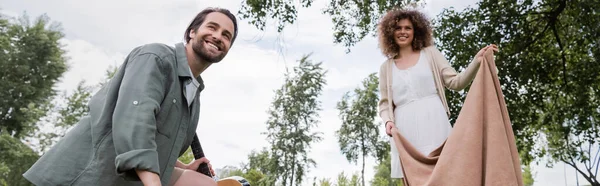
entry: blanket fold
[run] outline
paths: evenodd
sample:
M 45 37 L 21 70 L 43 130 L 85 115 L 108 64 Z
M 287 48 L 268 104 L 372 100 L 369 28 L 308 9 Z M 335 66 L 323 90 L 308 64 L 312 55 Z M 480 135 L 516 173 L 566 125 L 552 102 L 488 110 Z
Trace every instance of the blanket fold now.
M 443 144 L 428 155 L 421 154 L 401 135 L 397 128 L 392 128 L 392 137 L 398 150 L 404 176 L 405 186 L 440 186 L 444 185 L 477 186 L 485 185 L 496 186 L 523 186 L 519 155 L 517 151 L 516 144 L 504 98 L 497 75 L 493 53 L 490 49 L 484 54 L 484 58 L 470 88 L 451 134 Z

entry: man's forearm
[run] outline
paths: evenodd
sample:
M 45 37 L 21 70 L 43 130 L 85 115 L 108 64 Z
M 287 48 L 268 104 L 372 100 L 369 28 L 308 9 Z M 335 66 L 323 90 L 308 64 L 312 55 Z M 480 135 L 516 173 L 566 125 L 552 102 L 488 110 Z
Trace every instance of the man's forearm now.
M 148 171 L 135 169 L 138 176 L 144 185 L 145 186 L 161 186 L 161 184 L 160 177 L 155 173 Z

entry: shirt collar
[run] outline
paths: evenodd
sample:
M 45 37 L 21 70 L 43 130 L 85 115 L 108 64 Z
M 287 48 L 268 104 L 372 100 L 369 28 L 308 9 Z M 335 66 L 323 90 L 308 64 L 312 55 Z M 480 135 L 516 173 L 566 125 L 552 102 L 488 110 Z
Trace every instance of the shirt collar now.
M 191 72 L 191 68 L 189 66 L 187 58 L 184 44 L 180 42 L 181 43 L 177 43 L 175 48 L 176 50 L 176 55 L 177 65 L 178 71 L 177 69 L 178 75 L 179 77 L 183 77 L 192 78 L 193 76 Z M 204 84 L 202 79 L 200 75 L 194 79 L 201 85 L 198 87 L 202 90 L 204 88 Z

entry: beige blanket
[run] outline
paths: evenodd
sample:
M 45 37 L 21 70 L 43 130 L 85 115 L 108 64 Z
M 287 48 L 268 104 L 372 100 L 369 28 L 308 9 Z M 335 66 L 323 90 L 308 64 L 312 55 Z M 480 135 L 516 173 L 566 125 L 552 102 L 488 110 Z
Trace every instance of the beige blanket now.
M 484 54 L 485 58 L 482 62 L 451 133 L 445 143 L 428 155 L 424 155 L 417 151 L 399 132 L 397 128 L 392 129 L 393 138 L 398 149 L 405 178 L 404 186 L 479 186 L 483 185 L 490 186 L 522 186 L 523 184 L 519 158 L 509 116 L 497 76 L 493 54 L 491 50 Z

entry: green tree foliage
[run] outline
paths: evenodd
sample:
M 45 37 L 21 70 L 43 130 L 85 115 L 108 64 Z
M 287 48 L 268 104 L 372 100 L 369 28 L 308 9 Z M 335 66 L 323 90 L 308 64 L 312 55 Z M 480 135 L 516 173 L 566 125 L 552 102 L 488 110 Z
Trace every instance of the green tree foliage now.
M 376 73 L 372 73 L 362 81 L 362 87 L 356 88 L 352 95 L 348 91 L 343 97 L 341 101 L 337 103 L 337 107 L 342 124 L 339 130 L 335 133 L 339 143 L 341 152 L 345 155 L 348 161 L 356 163 L 360 157 L 362 162 L 361 177 L 362 185 L 365 185 L 364 181 L 365 161 L 366 157 L 373 156 L 381 160 L 387 155 L 389 149 L 385 145 L 385 141 L 380 141 L 380 137 L 379 130 L 381 126 L 374 121 L 377 116 L 377 104 L 379 99 L 378 92 L 378 77 Z
M 468 8 L 460 12 L 449 9 L 440 14 L 436 25 L 437 31 L 438 45 L 453 63 L 454 68 L 465 67 L 479 49 L 489 43 L 497 43 L 501 51 L 497 55 L 496 59 L 500 74 L 500 78 L 522 161 L 524 165 L 546 158 L 551 160 L 548 165 L 561 161 L 571 166 L 589 182 L 593 185 L 599 185 L 596 169 L 600 162 L 597 150 L 600 144 L 600 127 L 597 123 L 600 119 L 600 80 L 598 60 L 600 53 L 598 49 L 600 34 L 600 4 L 590 0 L 578 0 L 574 1 L 558 0 L 532 1 L 493 1 L 489 0 L 478 3 L 476 8 Z M 452 92 L 450 98 L 454 120 L 460 109 L 460 103 L 466 95 Z
M 43 15 L 31 22 L 26 14 L 14 21 L 10 21 L 7 17 L 0 17 L 0 52 L 0 73 L 2 76 L 0 79 L 0 97 L 1 101 L 0 108 L 0 130 L 6 130 L 11 136 L 21 139 L 30 135 L 35 128 L 35 124 L 41 117 L 45 116 L 49 108 L 50 102 L 55 93 L 53 87 L 56 82 L 67 69 L 65 53 L 59 42 L 63 35 L 59 24 L 51 23 L 49 18 Z
M 33 186 L 22 175 L 39 157 L 37 153 L 32 149 L 28 146 L 17 139 L 13 137 L 6 132 L 0 132 L 0 185 L 21 186 Z
M 52 106 L 51 101 L 56 94 L 53 87 L 58 79 L 67 69 L 65 53 L 59 42 L 63 35 L 59 24 L 50 22 L 49 18 L 44 15 L 38 17 L 32 22 L 26 14 L 14 19 L 0 15 L 0 54 L 0 90 L 0 141 L 0 185 L 32 185 L 21 176 L 38 158 L 38 154 L 22 141 L 26 138 L 33 137 L 37 127 L 36 123 L 49 112 Z
M 350 52 L 350 48 L 365 37 L 373 34 L 378 20 L 380 16 L 392 7 L 403 6 L 417 6 L 419 0 L 399 0 L 389 1 L 385 0 L 367 1 L 330 0 L 327 7 L 321 13 L 331 16 L 331 20 L 333 24 L 333 35 L 335 44 L 341 44 L 347 48 L 347 52 Z M 305 8 L 309 7 L 313 4 L 313 0 L 302 0 L 298 2 L 293 0 L 275 0 L 271 1 L 253 0 L 243 0 L 241 9 L 239 9 L 240 19 L 246 19 L 248 23 L 254 26 L 258 29 L 264 31 L 270 18 L 274 20 L 278 32 L 281 33 L 287 25 L 292 24 L 296 21 L 299 8 Z
M 296 2 L 291 0 L 276 0 L 272 1 L 252 0 L 242 0 L 242 8 L 239 12 L 240 18 L 245 19 L 250 19 L 249 23 L 253 25 L 260 30 L 264 30 L 267 24 L 268 18 L 274 18 L 278 21 L 277 26 L 277 31 L 279 32 L 283 31 L 285 25 L 294 23 L 297 17 Z M 300 6 L 304 7 L 308 7 L 312 5 L 313 0 L 301 0 Z
M 346 174 L 343 172 L 342 172 L 338 174 L 337 181 L 335 184 L 337 186 L 359 186 L 361 183 L 361 179 L 357 173 L 354 174 L 353 173 L 351 178 L 348 178 Z M 364 184 L 363 182 L 362 184 Z
M 234 176 L 240 176 L 246 179 L 251 185 L 262 186 L 268 186 L 275 185 L 276 177 L 272 176 L 276 173 L 271 171 L 274 165 L 271 159 L 271 155 L 267 148 L 263 148 L 262 150 L 258 152 L 254 149 L 248 156 L 248 162 L 244 163 L 241 168 L 239 168 L 232 166 L 227 166 L 220 170 L 218 174 L 220 178 L 224 178 Z
M 272 107 L 268 111 L 269 117 L 267 123 L 267 139 L 271 145 L 270 150 L 271 161 L 268 170 L 277 181 L 277 185 L 300 185 L 306 173 L 310 167 L 316 166 L 315 161 L 307 155 L 312 144 L 322 140 L 321 133 L 312 131 L 319 123 L 320 102 L 318 99 L 326 82 L 324 79 L 326 72 L 321 66 L 322 62 L 314 63 L 309 59 L 309 55 L 305 55 L 299 60 L 299 64 L 293 68 L 293 72 L 286 72 L 284 85 L 280 89 L 276 90 L 276 95 L 272 103 Z
M 334 185 L 330 180 L 329 178 L 323 178 L 319 180 L 319 186 L 334 186 Z
M 46 123 L 42 126 L 48 126 L 45 131 L 43 128 L 38 129 L 39 132 L 37 138 L 39 141 L 39 145 L 37 148 L 40 153 L 44 153 L 62 137 L 63 137 L 70 128 L 79 121 L 79 119 L 88 113 L 87 103 L 91 97 L 91 87 L 85 85 L 85 81 L 80 81 L 80 82 L 74 92 L 69 95 L 65 93 L 58 97 L 54 101 L 53 106 L 48 117 L 43 118 L 39 123 Z
M 195 159 L 191 150 L 191 147 L 188 147 L 186 151 L 185 150 L 184 154 L 179 157 L 178 160 L 185 164 L 187 164 L 191 162 Z
M 89 101 L 95 92 L 101 88 L 104 84 L 110 80 L 117 71 L 117 67 L 111 67 L 105 71 L 105 80 L 94 86 L 86 85 L 84 80 L 80 81 L 75 90 L 69 94 L 65 91 L 62 95 L 55 97 L 52 103 L 52 108 L 49 115 L 41 120 L 39 123 L 43 123 L 47 130 L 38 129 L 39 132 L 37 138 L 39 141 L 39 147 L 37 148 L 40 153 L 43 153 L 51 147 L 61 138 L 67 133 L 69 129 L 73 127 L 81 118 L 89 113 L 88 106 Z
M 395 179 L 391 178 L 391 160 L 390 156 L 386 156 L 383 160 L 384 161 L 379 161 L 378 164 L 374 167 L 375 171 L 375 174 L 370 184 L 373 186 L 401 186 L 403 185 L 400 179 Z
M 532 173 L 531 170 L 530 166 L 526 166 L 523 171 L 522 176 L 523 174 L 524 186 L 532 186 L 534 182 L 534 178 Z

